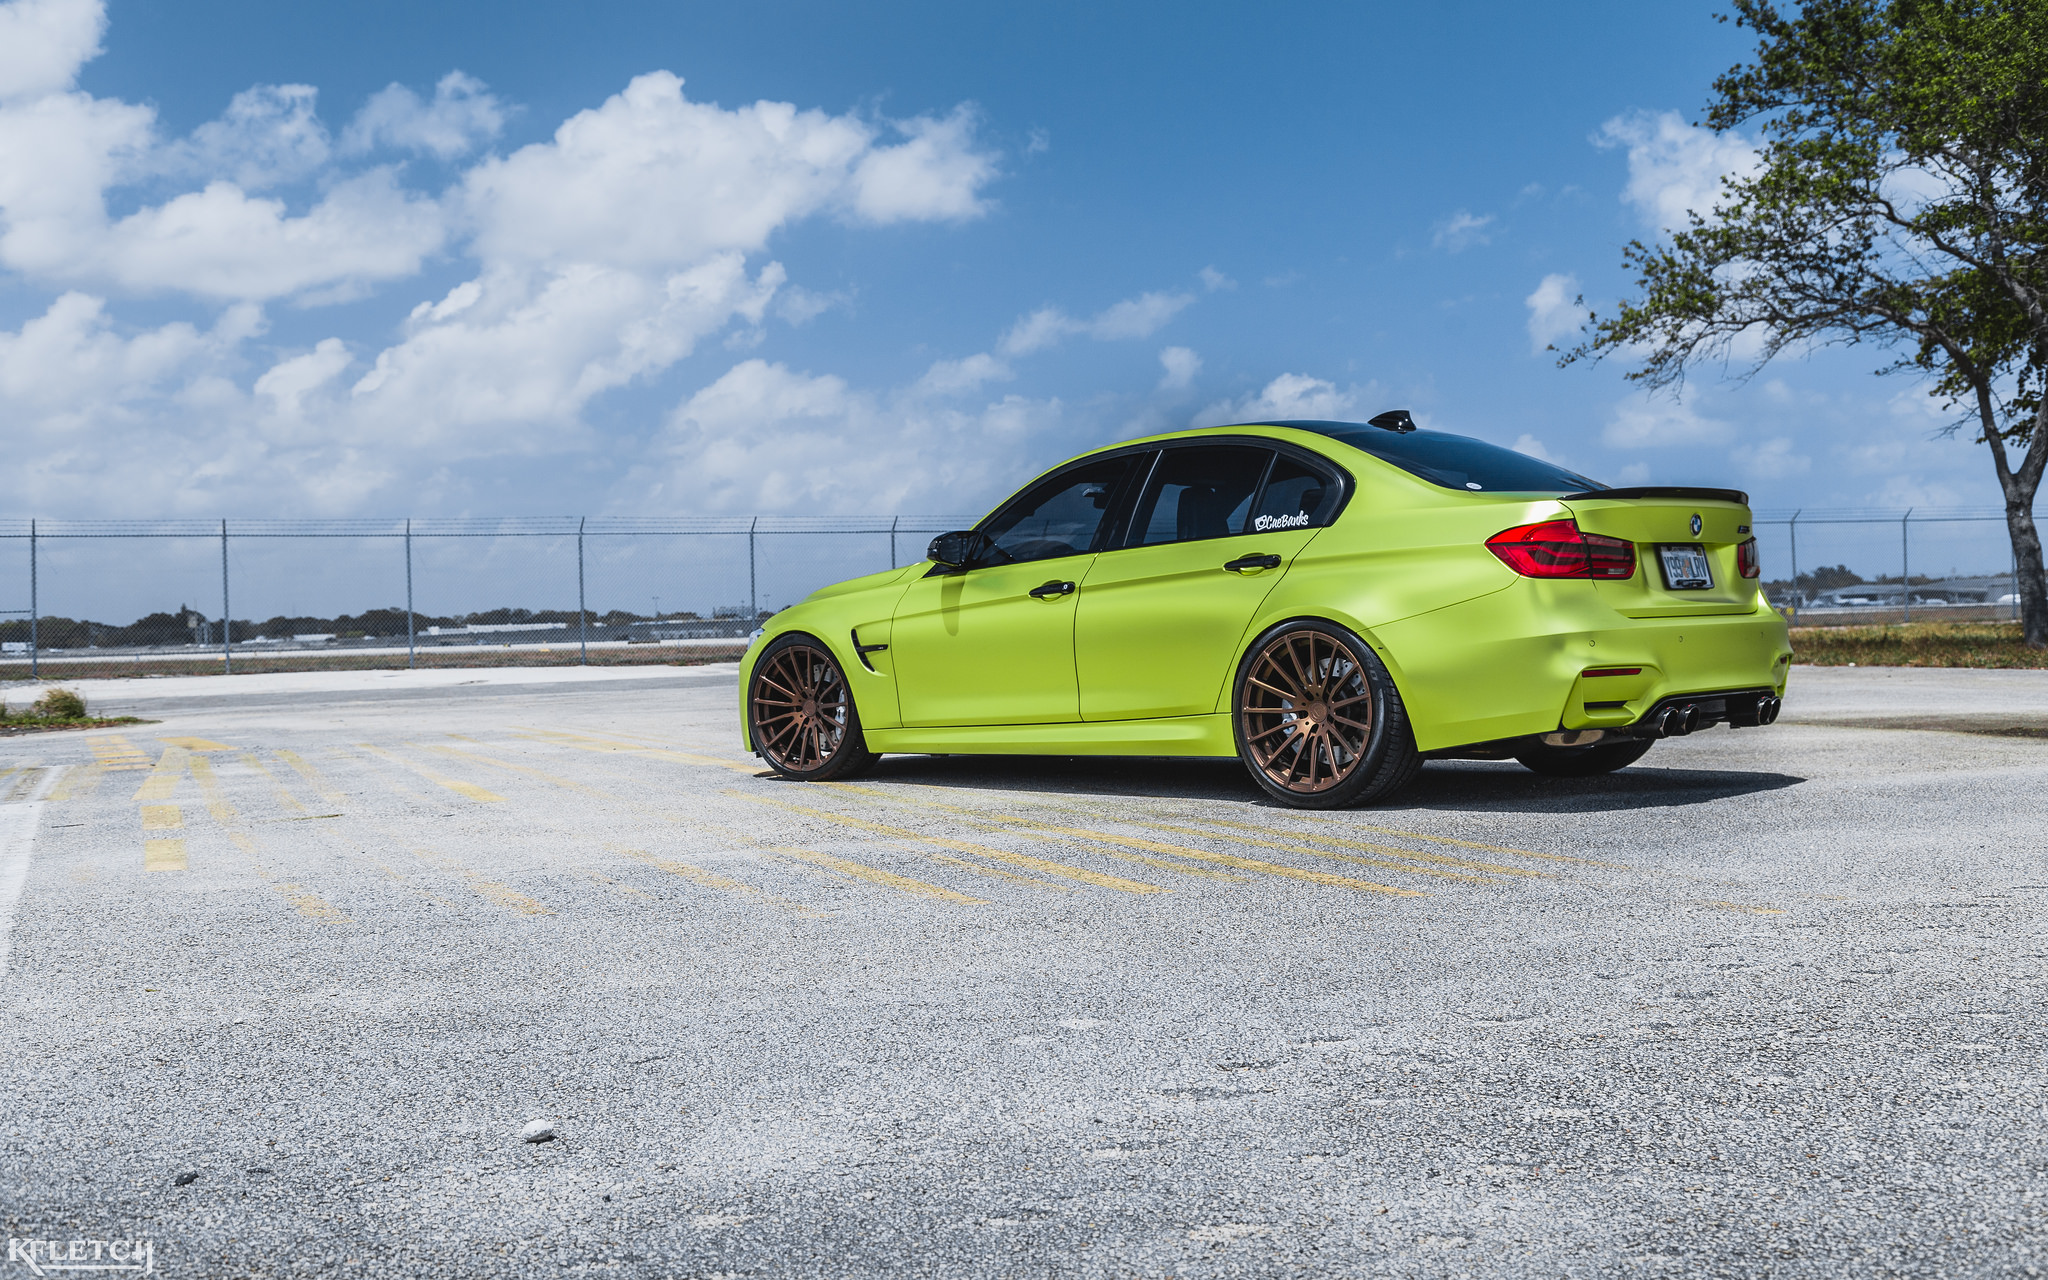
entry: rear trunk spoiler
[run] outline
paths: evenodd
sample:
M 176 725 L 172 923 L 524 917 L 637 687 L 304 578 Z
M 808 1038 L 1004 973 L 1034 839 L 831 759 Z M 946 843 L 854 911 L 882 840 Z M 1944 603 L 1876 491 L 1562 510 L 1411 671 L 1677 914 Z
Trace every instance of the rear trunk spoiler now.
M 1745 492 L 1731 489 L 1667 486 L 1640 486 L 1585 491 L 1563 495 L 1562 500 L 1665 498 L 1720 501 L 1747 506 L 1750 500 Z

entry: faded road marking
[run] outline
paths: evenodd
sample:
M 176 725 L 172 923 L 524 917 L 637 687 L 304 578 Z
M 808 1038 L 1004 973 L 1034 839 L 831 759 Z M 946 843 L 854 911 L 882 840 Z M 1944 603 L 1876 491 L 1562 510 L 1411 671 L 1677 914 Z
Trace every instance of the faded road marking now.
M 182 827 L 182 811 L 178 806 L 165 804 L 146 804 L 141 807 L 141 822 L 143 831 L 156 831 L 176 829 Z
M 387 760 L 411 771 L 431 782 L 474 801 L 490 803 L 503 802 L 504 797 L 481 787 L 437 773 L 422 766 L 406 760 L 387 750 L 365 743 L 357 743 L 357 748 Z
M 185 841 L 181 838 L 159 838 L 144 840 L 144 870 L 148 872 L 169 871 L 184 871 L 188 869 Z

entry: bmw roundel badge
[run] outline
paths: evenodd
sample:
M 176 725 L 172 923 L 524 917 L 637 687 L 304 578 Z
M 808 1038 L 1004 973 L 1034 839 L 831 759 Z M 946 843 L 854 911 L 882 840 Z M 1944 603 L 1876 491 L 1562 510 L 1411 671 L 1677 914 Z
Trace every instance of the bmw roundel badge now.
M 1703 519 L 1698 513 L 1694 513 L 1691 517 L 1690 523 L 1691 531 L 1694 536 L 1698 536 L 1702 533 L 1703 527 Z

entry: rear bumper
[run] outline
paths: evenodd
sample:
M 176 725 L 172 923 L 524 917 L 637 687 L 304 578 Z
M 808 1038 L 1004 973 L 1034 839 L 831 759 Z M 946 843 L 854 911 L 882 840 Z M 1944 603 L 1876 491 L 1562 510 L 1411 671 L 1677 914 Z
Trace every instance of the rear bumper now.
M 1784 620 L 1773 611 L 1649 619 L 1626 618 L 1604 603 L 1589 583 L 1525 580 L 1488 596 L 1373 630 L 1372 634 L 1407 703 L 1419 749 L 1432 751 L 1562 730 L 1630 728 L 1669 698 L 1750 691 L 1782 698 L 1792 653 Z

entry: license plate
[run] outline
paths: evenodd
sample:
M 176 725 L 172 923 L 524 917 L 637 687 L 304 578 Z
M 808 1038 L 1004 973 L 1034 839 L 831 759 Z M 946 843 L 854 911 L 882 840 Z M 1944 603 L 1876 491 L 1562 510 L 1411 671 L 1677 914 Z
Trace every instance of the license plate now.
M 1709 560 L 1702 546 L 1697 544 L 1660 545 L 1659 550 L 1665 582 L 1668 588 L 1674 590 L 1695 590 L 1710 589 L 1713 585 Z

